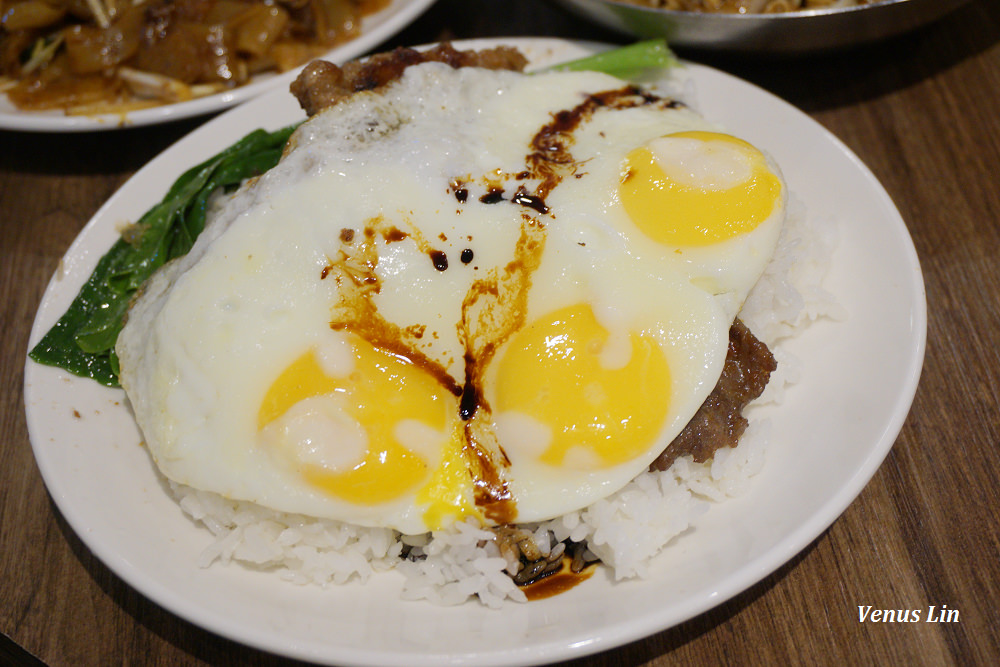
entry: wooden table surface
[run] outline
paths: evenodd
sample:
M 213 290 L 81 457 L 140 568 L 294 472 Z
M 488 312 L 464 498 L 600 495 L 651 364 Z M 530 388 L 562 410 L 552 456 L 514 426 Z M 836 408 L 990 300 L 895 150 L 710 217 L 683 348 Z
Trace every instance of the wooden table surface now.
M 911 412 L 887 460 L 857 499 L 827 531 L 780 569 L 745 592 L 694 619 L 618 649 L 579 660 L 577 665 L 668 664 L 996 664 L 1000 654 L 1000 400 L 1000 33 L 1000 1 L 976 0 L 935 24 L 880 44 L 838 54 L 777 60 L 739 59 L 689 53 L 683 55 L 734 73 L 790 101 L 842 139 L 875 173 L 900 209 L 916 245 L 926 282 L 929 315 L 926 360 Z M 201 118 L 161 126 L 93 134 L 63 135 L 0 133 L 0 329 L 8 336 L 0 357 L 0 627 L 0 664 L 19 654 L 17 644 L 49 665 L 283 665 L 291 662 L 221 639 L 161 609 L 117 578 L 75 536 L 47 494 L 33 458 L 25 423 L 22 384 L 29 330 L 45 286 L 70 242 L 103 202 L 150 158 L 205 120 Z M 478 36 L 541 35 L 623 42 L 548 3 L 441 1 L 389 45 Z M 858 605 L 897 609 L 947 605 L 961 614 L 956 623 L 859 623 Z

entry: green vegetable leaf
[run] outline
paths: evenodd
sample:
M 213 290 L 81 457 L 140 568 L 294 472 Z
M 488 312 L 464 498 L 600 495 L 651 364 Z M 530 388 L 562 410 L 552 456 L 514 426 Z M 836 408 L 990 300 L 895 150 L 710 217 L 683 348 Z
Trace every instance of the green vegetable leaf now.
M 245 179 L 261 174 L 276 164 L 295 125 L 273 132 L 256 130 L 210 159 L 188 170 L 177 179 L 162 200 L 150 209 L 137 221 L 129 239 L 119 239 L 103 257 L 66 312 L 29 353 L 30 358 L 40 363 L 57 366 L 77 375 L 91 378 L 107 386 L 118 386 L 118 367 L 114 347 L 132 296 L 154 271 L 170 260 L 187 253 L 204 227 L 209 200 L 215 192 L 237 186 Z
M 624 79 L 635 79 L 652 70 L 660 70 L 677 66 L 679 61 L 662 38 L 640 42 L 549 67 L 541 71 L 598 71 Z

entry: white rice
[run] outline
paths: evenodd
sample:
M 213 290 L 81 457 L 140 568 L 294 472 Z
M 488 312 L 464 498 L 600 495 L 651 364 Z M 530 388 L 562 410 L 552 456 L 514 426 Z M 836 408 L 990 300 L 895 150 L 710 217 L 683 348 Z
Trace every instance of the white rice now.
M 394 569 L 405 575 L 403 597 L 450 605 L 463 603 L 474 597 L 487 606 L 500 607 L 505 600 L 524 601 L 526 596 L 510 579 L 517 566 L 503 557 L 491 531 L 464 522 L 434 534 L 407 536 L 388 529 L 366 528 L 335 521 L 277 512 L 252 503 L 229 500 L 213 493 L 170 484 L 184 512 L 211 531 L 215 539 L 200 556 L 199 565 L 238 563 L 247 567 L 277 571 L 277 575 L 296 584 L 340 584 L 353 580 L 365 581 L 378 572 Z M 542 552 L 566 538 L 583 543 L 620 579 L 646 576 L 653 558 L 678 538 L 713 504 L 743 493 L 763 465 L 769 423 L 752 419 L 737 448 L 720 450 L 711 461 L 699 464 L 684 456 L 665 472 L 644 472 L 619 491 L 583 509 L 540 524 L 529 525 Z M 799 202 L 792 201 L 777 251 L 769 267 L 745 303 L 740 316 L 750 329 L 771 348 L 780 365 L 756 404 L 779 403 L 785 388 L 798 380 L 799 362 L 782 349 L 782 341 L 799 334 L 818 317 L 842 318 L 843 312 L 822 285 L 836 241 L 836 226 L 809 219 Z M 412 558 L 400 557 L 407 548 Z

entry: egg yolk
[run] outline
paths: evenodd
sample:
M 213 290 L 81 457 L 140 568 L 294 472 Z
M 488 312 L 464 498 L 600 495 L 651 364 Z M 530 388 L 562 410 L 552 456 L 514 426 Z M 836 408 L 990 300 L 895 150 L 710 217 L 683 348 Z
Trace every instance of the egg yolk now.
M 439 530 L 459 519 L 470 516 L 483 520 L 483 515 L 473 500 L 473 483 L 467 462 L 462 452 L 465 442 L 461 424 L 456 419 L 454 436 L 444 446 L 441 452 L 441 463 L 433 472 L 429 481 L 416 495 L 416 500 L 426 506 L 423 516 L 424 522 L 429 530 Z
M 447 514 L 462 515 L 464 498 L 471 496 L 471 481 L 451 464 L 444 474 L 439 469 L 432 474 L 429 465 L 438 465 L 399 442 L 397 429 L 404 420 L 415 420 L 441 434 L 435 449 L 441 451 L 457 451 L 455 421 L 455 399 L 428 375 L 408 360 L 382 350 L 359 338 L 353 345 L 355 360 L 354 369 L 344 377 L 331 377 L 322 367 L 314 352 L 308 351 L 287 367 L 269 388 L 259 409 L 257 429 L 262 430 L 303 400 L 331 394 L 339 395 L 348 417 L 360 425 L 367 437 L 366 452 L 346 470 L 334 470 L 311 461 L 299 461 L 299 471 L 309 483 L 336 497 L 353 503 L 370 505 L 390 501 L 412 492 L 423 483 L 429 486 L 423 492 L 424 500 L 433 503 L 436 518 Z M 337 447 L 337 443 L 309 443 L 309 447 Z
M 564 465 L 586 469 L 606 468 L 628 461 L 647 451 L 661 431 L 669 407 L 670 379 L 668 364 L 658 343 L 647 335 L 629 333 L 630 354 L 625 365 L 609 369 L 603 356 L 611 336 L 597 321 L 591 308 L 583 303 L 558 310 L 530 324 L 514 336 L 498 367 L 496 395 L 497 410 L 520 412 L 547 426 L 552 437 L 539 459 L 554 466 Z
M 769 169 L 763 154 L 749 143 L 728 135 L 703 131 L 685 131 L 658 138 L 630 152 L 623 163 L 619 194 L 627 215 L 641 231 L 657 242 L 680 246 L 703 246 L 727 240 L 752 231 L 772 214 L 781 194 L 781 184 L 777 176 Z

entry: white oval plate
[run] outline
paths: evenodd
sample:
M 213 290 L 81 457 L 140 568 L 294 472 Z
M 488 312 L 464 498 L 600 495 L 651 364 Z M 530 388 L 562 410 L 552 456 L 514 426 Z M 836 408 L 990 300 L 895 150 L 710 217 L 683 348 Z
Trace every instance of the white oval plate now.
M 77 115 L 66 115 L 60 110 L 36 112 L 18 110 L 4 94 L 0 93 L 0 129 L 43 132 L 77 132 L 107 130 L 161 123 L 224 110 L 279 87 L 285 90 L 301 69 L 300 67 L 280 74 L 265 74 L 253 77 L 249 83 L 233 89 L 184 102 L 165 105 L 123 113 L 87 116 Z M 391 4 L 381 11 L 363 19 L 361 32 L 358 37 L 335 48 L 321 57 L 339 63 L 360 56 L 406 27 L 426 10 L 435 0 L 392 0 Z
M 326 663 L 369 665 L 528 664 L 566 659 L 614 647 L 675 625 L 734 596 L 781 566 L 829 526 L 864 487 L 889 451 L 909 410 L 921 368 L 926 330 L 925 294 L 917 257 L 903 220 L 879 182 L 848 148 L 804 114 L 759 88 L 715 70 L 690 64 L 686 72 L 696 88 L 697 105 L 706 116 L 771 152 L 783 167 L 791 188 L 811 210 L 835 219 L 841 237 L 827 285 L 851 315 L 845 322 L 818 322 L 789 347 L 803 361 L 802 380 L 789 391 L 784 404 L 768 411 L 773 427 L 767 462 L 746 495 L 715 506 L 658 558 L 649 579 L 616 583 L 599 574 L 558 597 L 491 610 L 473 602 L 452 609 L 398 599 L 402 579 L 395 573 L 378 574 L 368 583 L 325 588 L 295 586 L 270 573 L 217 565 L 203 570 L 195 564 L 210 535 L 190 522 L 163 489 L 120 392 L 29 361 L 25 373 L 26 411 L 35 456 L 52 498 L 81 539 L 109 568 L 149 598 L 189 621 L 232 639 L 279 654 Z M 259 126 L 273 130 L 301 117 L 291 96 L 277 90 L 230 111 L 190 134 L 139 171 L 95 216 L 71 246 L 45 294 L 31 336 L 32 346 L 64 311 L 100 257 L 115 239 L 117 226 L 142 214 L 181 172 Z M 536 64 L 553 63 L 575 57 L 595 47 L 556 40 L 503 40 L 521 46 Z M 500 40 L 481 40 L 466 46 L 494 45 Z

